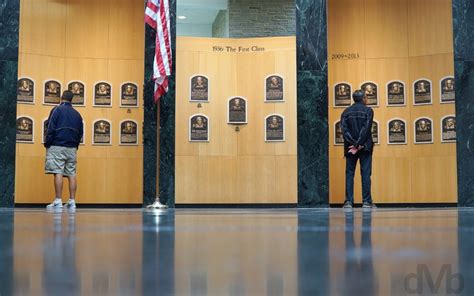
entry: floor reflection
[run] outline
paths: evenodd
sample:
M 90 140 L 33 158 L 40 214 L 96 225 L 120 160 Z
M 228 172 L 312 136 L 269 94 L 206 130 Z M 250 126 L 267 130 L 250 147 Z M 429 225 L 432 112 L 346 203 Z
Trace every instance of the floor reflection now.
M 131 210 L 79 210 L 74 213 L 62 211 L 50 213 L 40 210 L 0 210 L 0 295 L 262 295 L 373 295 L 446 294 L 450 291 L 473 295 L 473 238 L 474 210 L 385 210 L 345 212 L 337 209 L 233 210 L 177 210 L 153 211 Z M 458 273 L 461 282 L 447 281 Z
M 366 211 L 362 212 L 362 227 L 360 233 L 355 231 L 354 222 L 354 218 L 355 214 L 351 211 L 345 212 L 345 275 L 344 285 L 341 285 L 343 295 L 364 295 L 368 296 L 372 295 L 376 295 L 376 286 L 377 284 L 374 275 L 374 269 L 372 257 L 372 239 L 371 241 L 372 231 L 371 227 L 372 221 L 372 211 Z M 360 247 L 356 246 L 355 239 L 355 235 L 361 234 Z

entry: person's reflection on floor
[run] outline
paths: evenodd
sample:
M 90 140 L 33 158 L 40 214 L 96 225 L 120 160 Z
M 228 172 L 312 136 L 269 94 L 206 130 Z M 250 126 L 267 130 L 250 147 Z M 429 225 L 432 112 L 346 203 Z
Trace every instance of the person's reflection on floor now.
M 346 250 L 345 273 L 345 281 L 343 287 L 343 295 L 364 295 L 368 296 L 377 294 L 377 280 L 374 275 L 374 272 L 372 256 L 371 225 L 372 211 L 363 211 L 362 216 L 361 243 L 359 250 L 355 245 L 354 220 L 354 212 L 345 212 L 345 246 Z
M 71 212 L 65 216 L 60 212 L 55 212 L 50 215 L 53 223 L 52 234 L 47 233 L 45 237 L 45 247 L 43 251 L 44 256 L 43 289 L 46 295 L 74 295 L 79 294 L 80 284 L 80 280 L 78 275 L 76 266 L 75 237 L 75 213 Z M 68 218 L 67 229 L 67 234 L 63 230 L 63 219 Z

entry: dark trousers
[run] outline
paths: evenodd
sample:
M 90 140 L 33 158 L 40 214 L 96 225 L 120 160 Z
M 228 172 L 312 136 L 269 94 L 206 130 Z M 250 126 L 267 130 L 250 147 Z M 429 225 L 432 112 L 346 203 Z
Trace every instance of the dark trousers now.
M 354 155 L 350 154 L 346 157 L 346 165 L 345 196 L 345 200 L 354 203 L 354 178 L 357 161 L 360 160 L 360 167 L 362 183 L 362 196 L 363 202 L 372 203 L 371 188 L 372 161 L 372 153 L 366 152 L 361 151 Z

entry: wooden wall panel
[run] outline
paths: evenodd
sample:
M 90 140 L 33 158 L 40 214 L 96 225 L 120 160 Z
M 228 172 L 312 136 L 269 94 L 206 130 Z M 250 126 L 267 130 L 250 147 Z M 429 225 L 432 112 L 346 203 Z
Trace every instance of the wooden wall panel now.
M 440 104 L 440 94 L 439 79 L 454 73 L 452 35 L 451 0 L 426 1 L 422 0 L 409 1 L 405 0 L 358 0 L 352 1 L 330 0 L 328 24 L 329 37 L 329 117 L 330 147 L 329 151 L 330 163 L 330 203 L 344 203 L 345 161 L 343 157 L 343 147 L 334 145 L 334 122 L 338 121 L 345 108 L 333 108 L 333 85 L 340 82 L 350 82 L 353 92 L 365 81 L 372 81 L 378 84 L 379 106 L 373 108 L 375 118 L 379 123 L 379 136 L 380 144 L 375 146 L 373 166 L 372 187 L 373 198 L 376 203 L 405 203 L 456 202 L 457 190 L 456 186 L 455 143 L 441 143 L 440 134 L 440 121 L 442 117 L 455 113 L 454 104 Z M 401 118 L 407 121 L 407 145 L 387 145 L 387 122 L 394 118 Z M 433 105 L 413 106 L 413 81 L 425 77 L 432 81 Z M 433 121 L 434 144 L 414 144 L 414 121 L 421 116 L 430 117 Z M 405 81 L 406 107 L 387 107 L 386 83 L 393 80 Z M 359 54 L 359 58 L 344 60 L 331 59 L 333 54 L 350 53 Z M 359 166 L 356 173 L 355 196 L 356 202 L 361 202 Z M 347 41 L 351 38 L 360 42 Z
M 181 37 L 177 39 L 176 132 L 176 203 L 186 204 L 193 203 L 297 203 L 297 163 L 296 159 L 297 145 L 296 120 L 296 47 L 294 37 L 241 39 L 215 39 Z M 190 116 L 197 113 L 202 113 L 210 117 L 210 141 L 206 143 L 189 143 L 188 138 L 188 121 Z M 264 141 L 264 120 L 266 116 L 275 113 L 283 115 L 286 121 L 286 142 L 268 143 Z M 227 101 L 234 96 L 246 97 L 248 107 L 247 124 L 239 126 L 240 131 L 235 130 L 236 126 L 227 124 Z M 285 103 L 264 103 L 264 78 L 272 74 L 281 74 L 284 78 Z M 201 103 L 200 109 L 197 104 L 189 102 L 190 76 L 202 74 L 209 78 L 210 94 L 210 103 Z M 213 46 L 251 47 L 255 45 L 266 48 L 264 52 L 212 52 Z
M 453 53 L 453 37 L 452 14 L 452 0 L 416 0 L 414 1 L 408 1 L 408 29 L 409 51 L 409 56 L 420 56 L 444 53 Z
M 408 51 L 407 20 L 407 0 L 393 0 L 389 1 L 371 0 L 366 0 L 364 5 L 365 11 L 363 21 L 365 22 L 364 31 L 364 40 L 367 58 L 400 57 L 407 57 Z M 359 1 L 352 1 L 357 3 Z
M 143 1 L 119 1 L 67 0 L 63 1 L 45 0 L 22 0 L 20 19 L 21 23 L 20 37 L 19 76 L 26 76 L 35 80 L 35 105 L 19 104 L 17 114 L 31 116 L 35 121 L 34 136 L 35 144 L 17 144 L 17 154 L 16 171 L 17 177 L 15 199 L 15 203 L 47 203 L 54 197 L 52 177 L 43 173 L 45 150 L 41 142 L 42 123 L 53 107 L 42 104 L 43 83 L 48 79 L 56 79 L 62 83 L 62 90 L 66 89 L 69 81 L 78 80 L 86 85 L 85 106 L 76 107 L 83 117 L 85 125 L 85 144 L 80 146 L 78 153 L 78 203 L 142 203 L 143 165 L 142 127 L 143 119 L 143 94 L 144 48 Z M 93 122 L 98 119 L 106 119 L 112 122 L 112 146 L 92 146 L 92 130 Z M 94 84 L 99 81 L 108 81 L 112 86 L 112 108 L 92 108 L 93 102 Z M 119 146 L 119 127 L 121 120 L 130 119 L 138 123 L 138 146 Z M 125 82 L 133 82 L 139 86 L 139 108 L 120 108 L 120 85 Z M 67 181 L 63 196 L 67 196 Z

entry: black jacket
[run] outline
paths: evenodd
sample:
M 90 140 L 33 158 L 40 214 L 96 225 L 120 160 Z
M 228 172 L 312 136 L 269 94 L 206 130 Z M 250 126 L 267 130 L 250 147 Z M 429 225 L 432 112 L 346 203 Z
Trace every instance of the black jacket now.
M 52 109 L 46 124 L 47 132 L 44 146 L 48 148 L 52 146 L 75 147 L 78 148 L 83 134 L 83 121 L 81 115 L 72 107 L 71 103 L 65 102 Z
M 373 110 L 360 102 L 355 103 L 344 111 L 341 116 L 341 124 L 344 140 L 344 153 L 347 157 L 348 151 L 350 146 L 358 147 L 359 146 L 363 146 L 363 151 L 373 153 L 373 141 L 371 132 L 374 114 Z

